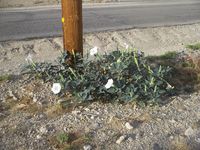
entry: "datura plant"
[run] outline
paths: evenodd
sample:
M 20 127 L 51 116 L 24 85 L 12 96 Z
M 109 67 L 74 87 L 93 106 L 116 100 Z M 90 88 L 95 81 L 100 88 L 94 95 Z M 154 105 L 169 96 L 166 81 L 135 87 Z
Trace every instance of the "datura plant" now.
M 88 53 L 87 57 L 81 58 L 77 53 L 76 57 L 74 54 L 75 61 L 73 66 L 66 63 L 67 55 L 66 53 L 63 53 L 56 63 L 35 63 L 29 60 L 32 64 L 29 65 L 28 68 L 30 72 L 41 78 L 45 81 L 49 81 L 53 83 L 52 91 L 56 94 L 62 94 L 60 93 L 70 92 L 80 100 L 83 101 L 92 101 L 96 100 L 111 101 L 115 100 L 125 102 L 130 102 L 135 101 L 139 103 L 145 104 L 153 104 L 158 103 L 161 99 L 172 91 L 173 87 L 168 83 L 166 79 L 170 74 L 170 68 L 161 66 L 154 66 L 150 64 L 145 57 L 143 52 L 131 49 L 127 46 L 126 50 L 117 50 L 112 52 L 108 54 L 100 55 L 98 52 L 99 47 L 95 47 Z

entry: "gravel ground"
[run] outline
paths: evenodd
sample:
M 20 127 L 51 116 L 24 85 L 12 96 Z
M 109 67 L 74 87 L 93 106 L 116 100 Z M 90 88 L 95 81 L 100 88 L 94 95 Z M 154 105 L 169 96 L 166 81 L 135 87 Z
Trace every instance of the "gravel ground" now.
M 178 150 L 198 150 L 200 146 L 200 109 L 199 105 L 200 99 L 200 91 L 188 94 L 183 94 L 165 99 L 168 103 L 163 106 L 159 106 L 143 108 L 138 107 L 134 104 L 104 103 L 95 102 L 91 104 L 84 104 L 84 105 L 68 103 L 73 99 L 70 95 L 60 98 L 51 94 L 51 84 L 36 80 L 31 79 L 27 76 L 14 76 L 11 80 L 0 82 L 0 149 L 5 150 L 25 150 L 29 149 L 35 150 L 50 149 L 63 149 L 67 147 L 69 143 L 64 143 L 60 144 L 56 138 L 60 133 L 65 133 L 73 137 L 70 144 L 74 147 L 78 145 L 75 149 L 85 149 L 120 150 L 124 149 L 131 150 L 169 150 L 173 149 Z M 60 109 L 65 103 L 66 109 Z
M 52 83 L 43 83 L 42 81 L 31 78 L 26 75 L 17 75 L 19 70 L 19 66 L 23 65 L 28 54 L 32 54 L 35 61 L 52 61 L 59 55 L 62 48 L 62 42 L 61 38 L 55 38 L 51 39 L 39 39 L 35 40 L 6 42 L 0 43 L 0 61 L 1 63 L 0 74 L 11 73 L 16 75 L 6 77 L 4 81 L 0 81 L 0 149 L 5 150 L 43 150 L 68 149 L 71 145 L 71 149 L 98 150 L 124 150 L 122 149 L 132 150 L 200 150 L 200 109 L 199 105 L 200 97 L 200 92 L 196 91 L 192 93 L 185 93 L 162 100 L 168 103 L 162 106 L 148 107 L 144 108 L 138 107 L 134 104 L 104 103 L 95 102 L 90 104 L 86 104 L 70 103 L 75 100 L 68 92 L 65 97 L 59 97 L 52 94 L 51 89 Z M 185 49 L 185 45 L 198 42 L 200 38 L 199 29 L 199 24 L 192 25 L 143 29 L 135 29 L 131 30 L 89 34 L 84 37 L 84 47 L 88 49 L 96 45 L 102 49 L 108 51 L 117 47 L 124 47 L 124 42 L 139 49 L 143 49 L 146 54 L 162 54 L 170 50 L 176 50 L 181 51 Z M 69 139 L 63 142 L 61 139 L 66 138 L 66 134 Z M 196 56 L 199 58 L 199 51 Z
M 54 95 L 51 91 L 52 83 L 45 83 L 28 75 L 13 75 L 0 80 L 0 149 L 5 150 L 36 150 L 34 149 L 43 150 L 43 149 L 56 150 L 71 149 L 78 150 L 82 149 L 87 150 L 123 150 L 121 149 L 134 150 L 199 150 L 200 144 L 200 109 L 199 105 L 200 99 L 200 91 L 195 88 L 196 90 L 189 93 L 181 92 L 177 95 L 162 99 L 164 105 L 143 108 L 138 106 L 134 103 L 122 104 L 116 102 L 108 103 L 99 102 L 87 103 L 79 103 L 68 93 L 62 97 Z M 194 63 L 199 60 L 200 52 L 196 51 L 187 50 L 179 53 L 175 61 L 178 62 L 184 58 L 190 58 Z M 67 137 L 68 140 L 63 140 Z M 185 88 L 177 87 L 180 89 Z M 186 78 L 188 74 L 185 74 Z

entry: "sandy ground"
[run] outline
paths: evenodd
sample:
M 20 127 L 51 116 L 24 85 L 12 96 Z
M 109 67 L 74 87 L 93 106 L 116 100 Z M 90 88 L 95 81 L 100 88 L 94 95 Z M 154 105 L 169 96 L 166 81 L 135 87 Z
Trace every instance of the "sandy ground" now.
M 136 29 L 121 31 L 107 32 L 93 33 L 84 35 L 84 47 L 85 53 L 89 50 L 95 46 L 99 47 L 101 53 L 106 52 L 120 48 L 120 49 L 124 48 L 124 43 L 126 43 L 132 47 L 144 51 L 146 55 L 159 55 L 164 53 L 168 51 L 180 51 L 184 50 L 186 45 L 195 43 L 200 42 L 200 24 L 194 24 L 190 25 L 177 26 L 165 27 L 161 27 L 141 29 Z M 52 38 L 36 39 L 24 41 L 14 41 L 4 42 L 0 43 L 0 61 L 1 65 L 0 70 L 0 74 L 4 74 L 11 73 L 17 74 L 20 72 L 20 68 L 26 63 L 25 59 L 30 53 L 32 56 L 34 61 L 53 61 L 59 56 L 63 49 L 62 44 L 62 40 L 61 36 L 56 38 Z

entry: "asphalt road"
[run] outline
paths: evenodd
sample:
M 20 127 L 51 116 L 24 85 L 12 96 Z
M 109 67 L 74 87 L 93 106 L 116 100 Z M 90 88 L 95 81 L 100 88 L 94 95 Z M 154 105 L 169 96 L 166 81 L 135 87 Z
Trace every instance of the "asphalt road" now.
M 151 27 L 160 26 L 173 25 L 188 24 L 200 22 L 200 1 L 196 0 L 178 0 L 180 1 L 166 2 L 158 2 L 154 3 L 150 2 L 146 2 L 140 3 L 132 2 L 114 4 L 90 5 L 84 5 L 83 13 L 84 27 L 84 33 L 111 30 L 115 30 L 131 28 Z M 31 8 L 7 9 L 0 9 L 0 41 L 15 40 L 46 37 L 59 36 L 62 34 L 61 21 L 61 11 L 59 7 L 53 6 L 49 6 L 45 7 Z

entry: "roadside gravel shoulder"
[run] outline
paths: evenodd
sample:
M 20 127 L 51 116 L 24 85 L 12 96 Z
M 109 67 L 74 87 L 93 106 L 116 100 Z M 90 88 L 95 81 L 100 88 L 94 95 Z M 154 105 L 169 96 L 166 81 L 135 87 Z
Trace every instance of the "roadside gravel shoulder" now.
M 180 52 L 186 49 L 186 45 L 200 42 L 200 24 L 192 24 L 190 25 L 176 26 L 136 29 L 125 30 L 109 32 L 104 32 L 85 34 L 84 37 L 84 53 L 96 46 L 100 48 L 100 53 L 109 52 L 118 49 L 124 49 L 127 44 L 131 47 L 143 51 L 147 55 L 161 55 L 169 51 L 176 51 Z M 34 61 L 39 62 L 47 61 L 50 62 L 54 61 L 61 53 L 63 49 L 62 39 L 60 36 L 55 38 L 33 39 L 32 40 L 0 42 L 0 64 L 1 62 L 0 74 L 19 74 L 20 70 L 26 63 L 25 59 L 28 55 L 32 55 Z
M 0 107 L 1 111 L 0 116 L 0 149 L 12 150 L 13 149 L 57 149 L 61 148 L 59 144 L 54 141 L 56 141 L 55 137 L 61 133 L 76 133 L 79 135 L 86 135 L 90 137 L 88 141 L 82 143 L 82 149 L 87 143 L 94 149 L 102 149 L 116 150 L 125 149 L 129 150 L 136 149 L 145 149 L 150 150 L 158 148 L 163 149 L 179 149 L 177 148 L 198 150 L 200 143 L 200 111 L 199 107 L 200 97 L 200 93 L 196 92 L 172 97 L 166 100 L 170 102 L 163 106 L 140 108 L 133 104 L 105 103 L 101 103 L 95 102 L 91 104 L 70 106 L 67 110 L 62 110 L 58 107 L 57 107 L 60 102 L 66 102 L 70 100 L 70 96 L 61 99 L 53 95 L 50 90 L 51 86 L 49 83 L 44 84 L 43 82 L 36 80 L 27 80 L 29 78 L 24 75 L 17 80 L 1 82 L 0 87 Z

